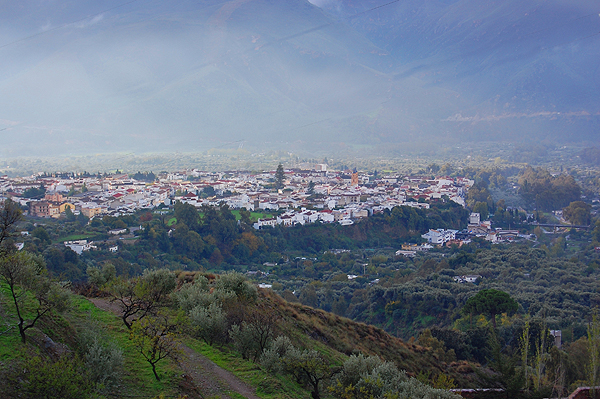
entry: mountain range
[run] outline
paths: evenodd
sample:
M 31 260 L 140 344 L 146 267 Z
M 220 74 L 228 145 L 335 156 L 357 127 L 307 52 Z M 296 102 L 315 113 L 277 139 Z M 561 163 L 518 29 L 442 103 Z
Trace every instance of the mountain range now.
M 27 0 L 4 5 L 0 21 L 0 94 L 0 132 L 4 144 L 0 156 L 49 155 L 113 152 L 203 151 L 212 148 L 250 147 L 331 151 L 350 145 L 390 147 L 416 142 L 510 141 L 515 142 L 596 142 L 600 118 L 600 7 L 595 1 L 521 0 L 426 0 L 384 1 L 366 0 L 221 0 L 164 2 L 156 0 L 113 1 Z

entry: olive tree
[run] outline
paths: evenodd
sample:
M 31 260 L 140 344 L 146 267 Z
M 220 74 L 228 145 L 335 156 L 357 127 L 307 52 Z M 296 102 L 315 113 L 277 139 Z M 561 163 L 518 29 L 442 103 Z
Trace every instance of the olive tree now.
M 332 369 L 328 361 L 320 353 L 315 350 L 301 350 L 292 346 L 281 360 L 283 365 L 283 369 L 288 373 L 293 375 L 297 382 L 307 384 L 311 390 L 311 397 L 314 399 L 320 399 L 321 391 L 321 383 L 330 379 L 333 374 Z
M 0 257 L 0 278 L 7 286 L 17 319 L 17 324 L 22 341 L 26 343 L 26 331 L 31 328 L 45 315 L 53 309 L 60 311 L 64 310 L 68 304 L 68 294 L 56 283 L 51 281 L 47 274 L 47 271 L 42 258 L 24 251 L 11 251 Z
M 170 271 L 166 269 L 160 269 L 156 270 L 145 270 L 142 276 L 133 279 L 117 278 L 106 288 L 112 297 L 111 301 L 116 302 L 120 305 L 122 313 L 121 317 L 126 327 L 130 330 L 134 321 L 145 317 L 149 315 L 156 315 L 159 309 L 166 304 L 170 298 L 170 295 L 175 288 L 176 282 L 174 274 Z
M 88 377 L 89 381 L 93 386 L 95 391 L 105 396 L 115 391 L 119 386 L 123 370 L 124 360 L 123 350 L 113 341 L 108 339 L 106 334 L 99 323 L 90 320 L 78 335 L 79 350 L 83 364 L 88 371 Z
M 208 345 L 212 345 L 217 342 L 222 342 L 226 337 L 227 329 L 226 316 L 221 307 L 217 302 L 214 302 L 207 307 L 198 306 L 191 310 L 189 313 L 190 320 L 193 327 L 195 328 L 197 336 L 203 339 Z
M 279 319 L 278 315 L 270 309 L 250 309 L 245 316 L 246 320 L 241 322 L 241 324 L 234 324 L 229 332 L 229 335 L 233 342 L 236 349 L 241 353 L 243 358 L 257 361 L 264 351 L 269 347 L 275 336 L 277 323 Z
M 394 363 L 385 361 L 375 356 L 366 356 L 360 354 L 350 356 L 344 363 L 340 371 L 333 376 L 330 390 L 334 397 L 349 399 L 369 398 L 378 399 L 420 398 L 435 399 L 452 399 L 461 397 L 446 390 L 434 388 L 408 376 L 405 372 L 398 369 Z
M 17 203 L 10 200 L 5 200 L 0 207 L 0 255 L 4 254 L 5 250 L 3 246 L 4 242 L 7 238 L 11 237 L 15 231 L 17 223 L 21 220 L 22 213 Z
M 281 336 L 274 340 L 271 346 L 264 351 L 260 359 L 261 365 L 271 372 L 282 372 L 292 375 L 299 384 L 307 385 L 311 390 L 311 397 L 314 399 L 320 399 L 322 387 L 323 383 L 328 381 L 334 373 L 334 371 L 325 357 L 315 350 L 304 349 L 296 348 L 287 337 Z
M 169 358 L 175 360 L 179 358 L 181 352 L 178 337 L 178 327 L 181 321 L 176 317 L 172 317 L 164 313 L 154 316 L 150 316 L 136 322 L 132 326 L 130 333 L 130 338 L 137 350 L 151 366 L 154 375 L 157 381 L 160 381 L 156 366 L 161 360 Z

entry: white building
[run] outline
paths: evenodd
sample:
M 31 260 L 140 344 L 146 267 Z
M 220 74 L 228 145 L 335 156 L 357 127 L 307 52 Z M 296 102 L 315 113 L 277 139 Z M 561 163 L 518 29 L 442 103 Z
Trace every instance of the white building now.
M 78 240 L 74 241 L 67 241 L 63 244 L 67 247 L 68 247 L 79 255 L 81 255 L 83 251 L 87 251 L 91 249 L 96 247 L 92 245 L 94 243 L 92 242 L 87 243 L 87 240 Z
M 428 243 L 439 245 L 442 245 L 451 240 L 455 240 L 455 236 L 458 231 L 456 230 L 448 230 L 440 229 L 436 230 L 430 229 L 428 233 L 422 235 L 422 237 L 428 241 Z

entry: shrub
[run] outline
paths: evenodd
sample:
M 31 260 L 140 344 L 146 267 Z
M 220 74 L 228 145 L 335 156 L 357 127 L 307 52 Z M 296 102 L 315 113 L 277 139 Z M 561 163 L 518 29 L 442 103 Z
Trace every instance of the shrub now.
M 252 303 L 256 301 L 258 297 L 258 292 L 257 287 L 248 281 L 242 274 L 235 272 L 230 272 L 220 276 L 220 278 L 216 280 L 215 289 L 226 291 L 233 291 L 237 297 L 238 300 L 247 303 Z
M 106 339 L 97 325 L 93 324 L 79 334 L 79 344 L 80 350 L 84 364 L 89 374 L 89 380 L 93 384 L 95 391 L 102 394 L 106 394 L 114 390 L 119 384 L 123 368 L 123 351 L 113 342 Z
M 387 399 L 405 398 L 420 399 L 447 399 L 460 397 L 446 390 L 436 389 L 422 383 L 414 378 L 409 378 L 404 371 L 398 370 L 394 363 L 384 361 L 374 356 L 368 357 L 361 354 L 353 355 L 345 361 L 341 371 L 334 376 L 330 390 L 334 397 L 348 399 L 360 398 Z
M 2 397 L 30 399 L 44 398 L 49 399 L 78 399 L 90 397 L 91 388 L 80 359 L 76 357 L 64 356 L 54 362 L 39 356 L 32 356 L 14 363 L 3 372 L 0 390 Z
M 198 306 L 191 310 L 189 314 L 193 327 L 195 327 L 197 335 L 207 343 L 207 344 L 212 345 L 217 342 L 223 342 L 226 335 L 226 317 L 220 305 L 214 302 L 206 308 Z
M 281 358 L 285 356 L 289 350 L 293 348 L 291 341 L 287 336 L 278 336 L 273 342 L 269 348 L 265 350 L 261 356 L 260 361 L 261 366 L 265 368 L 268 371 L 274 373 L 279 373 L 283 372 L 283 367 L 281 362 Z

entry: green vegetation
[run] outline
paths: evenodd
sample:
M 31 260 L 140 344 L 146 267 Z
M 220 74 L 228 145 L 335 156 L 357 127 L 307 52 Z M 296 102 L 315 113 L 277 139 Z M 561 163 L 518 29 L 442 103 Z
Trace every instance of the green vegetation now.
M 168 377 L 168 381 L 156 383 L 149 367 L 137 352 L 129 339 L 129 335 L 119 318 L 112 314 L 99 309 L 85 299 L 71 294 L 68 302 L 70 306 L 61 314 L 51 312 L 42 317 L 28 335 L 27 344 L 22 344 L 17 330 L 4 331 L 0 338 L 0 344 L 3 349 L 0 359 L 0 379 L 6 382 L 0 389 L 0 394 L 4 397 L 15 397 L 17 392 L 27 398 L 47 397 L 52 398 L 72 397 L 83 398 L 104 395 L 110 396 L 114 389 L 118 389 L 120 393 L 152 397 L 165 393 L 172 396 L 177 390 L 178 379 L 174 364 L 168 364 L 161 368 L 160 373 Z M 9 306 L 3 311 L 8 312 L 9 320 L 12 319 L 12 310 Z
M 518 308 L 518 303 L 506 293 L 495 289 L 485 289 L 480 291 L 474 296 L 468 299 L 463 308 L 463 312 L 470 315 L 471 318 L 473 314 L 488 314 L 492 322 L 494 329 L 496 328 L 496 315 L 504 313 L 514 313 Z
M 546 170 L 528 167 L 519 175 L 520 193 L 529 204 L 534 204 L 536 209 L 547 211 L 561 209 L 570 203 L 579 200 L 581 195 L 581 189 L 572 176 L 563 174 L 554 177 Z
M 297 383 L 287 376 L 277 375 L 266 373 L 264 369 L 251 361 L 245 360 L 232 349 L 227 347 L 222 347 L 218 348 L 199 341 L 189 337 L 185 342 L 189 347 L 205 356 L 219 366 L 233 373 L 249 385 L 256 388 L 256 394 L 260 397 L 266 399 L 286 399 L 307 398 L 310 396 L 309 392 L 301 387 Z
M 45 195 L 46 191 L 45 187 L 41 184 L 39 188 L 31 188 L 24 191 L 23 194 L 26 198 L 38 199 L 42 199 Z
M 250 211 L 250 216 L 249 216 L 251 221 L 254 222 L 258 220 L 258 219 L 262 219 L 266 218 L 270 216 L 270 214 L 259 212 Z M 231 213 L 235 216 L 236 220 L 241 220 L 243 211 L 237 210 L 232 210 Z
M 285 175 L 285 174 L 282 163 L 281 165 L 280 163 L 277 167 L 275 174 L 275 185 L 277 189 L 282 189 L 284 185 Z
M 28 253 L 15 251 L 2 254 L 0 258 L 0 280 L 8 289 L 10 301 L 14 308 L 17 320 L 16 324 L 23 344 L 27 342 L 26 331 L 34 327 L 39 320 L 53 309 L 60 311 L 65 309 L 68 304 L 66 295 L 59 285 L 49 280 L 41 258 Z
M 78 385 L 87 385 L 81 396 L 109 395 L 115 385 L 150 397 L 161 394 L 194 396 L 177 375 L 183 374 L 173 357 L 152 356 L 159 343 L 180 342 L 205 354 L 255 387 L 260 397 L 381 397 L 408 390 L 417 380 L 438 388 L 482 386 L 504 388 L 514 397 L 559 396 L 579 385 L 598 381 L 598 331 L 593 309 L 600 305 L 596 284 L 600 270 L 600 222 L 594 219 L 597 206 L 579 194 L 565 199 L 564 194 L 585 178 L 582 174 L 550 174 L 540 169 L 493 168 L 488 170 L 462 169 L 477 182 L 466 198 L 469 207 L 490 218 L 494 225 L 536 234 L 534 239 L 494 245 L 480 238 L 460 247 L 436 248 L 409 258 L 394 255 L 403 242 L 422 243 L 421 235 L 430 228 L 465 228 L 470 211 L 444 199 L 432 203 L 430 210 L 397 206 L 347 227 L 332 223 L 254 231 L 250 224 L 263 214 L 223 207 L 198 209 L 182 203 L 160 215 L 145 211 L 125 216 L 96 218 L 88 225 L 77 219 L 49 220 L 35 226 L 26 220 L 19 226 L 29 231 L 21 257 L 37 259 L 40 286 L 57 287 L 55 280 L 70 281 L 86 295 L 110 294 L 122 317 L 101 312 L 79 297 L 71 296 L 63 314 L 58 307 L 39 308 L 40 304 L 50 305 L 49 291 L 39 297 L 35 287 L 24 284 L 14 286 L 24 308 L 23 327 L 36 318 L 38 308 L 43 313 L 26 332 L 25 346 L 18 331 L 19 320 L 6 279 L 2 287 L 1 373 L 11 381 L 24 380 L 36 395 L 50 388 L 69 398 L 69 385 L 56 378 L 56 387 L 39 385 L 62 366 Z M 45 334 L 76 353 L 67 366 L 44 351 L 41 340 Z M 527 224 L 532 221 L 560 223 L 550 211 L 563 208 L 563 216 L 574 225 L 592 225 L 592 229 L 548 229 Z M 93 236 L 99 249 L 78 255 L 56 242 Z M 4 229 L 2 259 L 12 266 L 14 230 Z M 153 332 L 145 327 L 162 316 L 178 320 L 179 330 L 169 326 Z M 107 231 L 114 228 L 131 228 L 141 225 L 144 229 L 117 241 Z M 361 378 L 339 375 L 348 360 L 365 369 Z M 550 330 L 562 329 L 563 349 L 554 348 Z M 428 169 L 458 174 L 456 165 L 431 165 Z M 83 369 L 122 370 L 116 375 L 82 373 Z M 478 275 L 476 283 L 458 283 L 454 276 Z M 516 197 L 516 181 L 521 178 L 520 199 L 495 197 L 509 192 Z M 255 282 L 272 283 L 274 291 L 255 290 Z M 16 372 L 40 367 L 40 377 Z M 252 271 L 253 284 L 234 271 Z M 380 377 L 383 385 L 373 386 L 369 382 Z M 419 383 L 415 392 L 428 391 Z M 106 250 L 117 244 L 116 254 Z M 380 364 L 369 356 L 385 359 Z M 173 341 L 161 338 L 172 333 Z M 377 370 L 386 370 L 387 380 Z
M 563 211 L 563 217 L 574 225 L 585 226 L 589 225 L 591 222 L 591 206 L 582 201 L 574 201 L 569 204 Z

